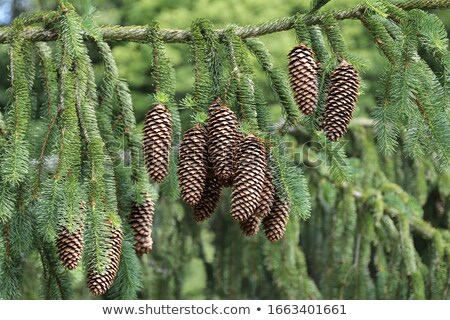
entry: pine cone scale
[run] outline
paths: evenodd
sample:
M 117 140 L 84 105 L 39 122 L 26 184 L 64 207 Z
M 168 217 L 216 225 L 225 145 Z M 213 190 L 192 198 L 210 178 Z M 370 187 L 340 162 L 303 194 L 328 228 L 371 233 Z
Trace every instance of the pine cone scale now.
M 259 230 L 261 222 L 261 218 L 257 216 L 251 216 L 250 218 L 244 221 L 240 222 L 239 222 L 242 233 L 246 236 L 252 236 L 257 234 Z
M 200 200 L 194 207 L 194 218 L 197 222 L 201 222 L 206 220 L 211 217 L 215 210 L 220 199 L 222 189 L 222 185 L 221 180 L 211 174 L 207 176 L 205 185 L 205 189 Z

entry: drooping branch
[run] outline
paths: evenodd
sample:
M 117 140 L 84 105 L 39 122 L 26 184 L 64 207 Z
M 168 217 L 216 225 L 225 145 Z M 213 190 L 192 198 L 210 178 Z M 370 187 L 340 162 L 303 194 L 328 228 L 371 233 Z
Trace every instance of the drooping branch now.
M 277 32 L 293 29 L 297 16 L 293 16 L 277 19 L 259 24 L 255 24 L 237 27 L 235 31 L 238 36 L 242 38 L 256 37 Z M 105 41 L 132 42 L 147 42 L 150 30 L 147 26 L 102 26 L 100 31 Z M 424 0 L 420 1 L 404 0 L 396 0 L 394 3 L 397 7 L 405 10 L 418 9 L 427 9 L 448 8 L 450 5 L 450 0 Z M 50 29 L 46 29 L 41 27 L 29 27 L 24 29 L 23 33 L 24 39 L 35 42 L 42 41 L 55 41 L 58 36 L 56 32 Z M 191 37 L 190 31 L 173 29 L 161 29 L 162 41 L 170 43 L 186 42 L 190 41 Z M 363 16 L 368 8 L 363 5 L 358 5 L 352 8 L 335 12 L 332 14 L 336 20 L 357 19 Z M 321 14 L 312 14 L 305 16 L 305 25 L 314 25 L 321 24 L 329 13 Z M 11 41 L 12 37 L 12 28 L 8 27 L 4 27 L 0 29 L 0 43 L 7 43 Z M 226 31 L 220 28 L 217 32 L 220 37 Z M 86 33 L 83 37 L 87 40 L 92 40 Z

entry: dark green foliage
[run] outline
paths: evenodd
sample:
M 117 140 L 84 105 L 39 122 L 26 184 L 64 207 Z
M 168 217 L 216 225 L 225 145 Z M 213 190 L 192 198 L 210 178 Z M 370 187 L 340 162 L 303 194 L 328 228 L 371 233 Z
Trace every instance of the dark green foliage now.
M 335 18 L 331 15 L 326 15 L 323 26 L 325 32 L 327 36 L 328 42 L 331 48 L 339 60 L 340 59 L 346 58 L 346 52 L 347 52 L 340 28 Z
M 262 42 L 257 39 L 246 39 L 245 43 L 249 49 L 255 56 L 267 74 L 272 87 L 276 93 L 285 113 L 287 121 L 292 124 L 296 124 L 300 122 L 300 113 L 291 92 L 286 74 L 274 66 L 270 54 Z
M 290 205 L 292 214 L 297 215 L 302 219 L 306 219 L 310 217 L 311 205 L 307 182 L 300 167 L 296 166 L 290 161 L 288 159 L 287 149 L 285 147 L 280 141 L 276 141 L 276 144 L 270 151 L 269 161 L 268 165 L 273 175 L 273 183 L 277 193 L 282 201 Z
M 296 33 L 297 41 L 298 43 L 302 43 L 309 47 L 311 47 L 312 42 L 311 40 L 311 36 L 308 28 L 304 21 L 304 16 L 299 14 L 297 14 L 294 24 L 294 28 Z
M 236 101 L 239 115 L 241 119 L 241 122 L 253 129 L 256 129 L 257 125 L 257 119 L 254 114 L 257 114 L 257 109 L 255 97 L 255 84 L 253 78 L 253 72 L 248 63 L 248 54 L 244 43 L 240 37 L 236 36 L 234 28 L 230 28 L 225 31 L 224 40 L 227 50 L 230 63 L 229 68 L 230 72 L 229 73 L 230 81 L 234 82 L 236 86 Z
M 224 94 L 224 70 L 220 47 L 220 41 L 217 34 L 214 30 L 211 21 L 201 19 L 196 22 L 200 30 L 201 36 L 198 34 L 198 30 L 196 26 L 193 34 L 194 34 L 200 46 L 197 50 L 206 50 L 204 53 L 206 58 L 207 66 L 210 76 L 210 80 L 213 87 L 208 89 L 209 95 L 211 99 Z M 193 55 L 194 58 L 197 62 L 199 58 Z M 201 46 L 202 40 L 204 43 L 202 48 Z M 200 109 L 203 106 L 199 106 Z M 203 37 L 203 40 L 200 38 Z
M 193 62 L 195 79 L 194 88 L 195 110 L 199 111 L 203 110 L 214 100 L 215 96 L 214 97 L 215 91 L 210 89 L 214 87 L 214 79 L 213 81 L 214 74 L 210 73 L 209 62 L 209 47 L 202 33 L 201 25 L 206 22 L 203 20 L 197 20 L 192 23 L 191 30 L 193 40 L 191 43 L 191 54 Z M 217 42 L 212 44 L 217 45 Z M 217 50 L 216 48 L 211 50 Z
M 11 84 L 10 93 L 13 100 L 7 112 L 6 125 L 7 130 L 12 133 L 7 140 L 2 157 L 2 162 L 1 170 L 4 186 L 12 185 L 16 185 L 23 181 L 28 173 L 28 166 L 29 156 L 28 143 L 26 136 L 29 120 L 31 105 L 30 88 L 28 83 L 27 74 L 26 55 L 30 54 L 29 45 L 26 44 L 25 40 L 21 34 L 22 29 L 20 21 L 16 21 L 15 26 L 16 37 L 10 48 L 10 56 Z

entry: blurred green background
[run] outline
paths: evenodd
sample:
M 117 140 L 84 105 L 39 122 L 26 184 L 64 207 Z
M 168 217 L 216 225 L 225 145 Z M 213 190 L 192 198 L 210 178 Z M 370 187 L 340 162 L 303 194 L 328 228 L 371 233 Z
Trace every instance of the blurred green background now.
M 155 244 L 153 254 L 142 259 L 143 287 L 139 297 L 145 299 L 159 298 L 164 299 L 178 298 L 189 299 L 220 298 L 307 298 L 292 284 L 293 293 L 289 291 L 289 282 L 303 274 L 295 264 L 284 272 L 294 274 L 275 280 L 271 277 L 261 278 L 258 250 L 266 250 L 265 259 L 272 257 L 267 248 L 260 245 L 262 236 L 257 239 L 245 239 L 239 233 L 239 227 L 227 217 L 227 197 L 222 203 L 218 214 L 209 222 L 197 226 L 189 215 L 191 211 L 180 202 L 170 202 L 161 195 L 157 207 L 154 237 Z M 217 28 L 232 24 L 249 24 L 292 15 L 298 12 L 306 12 L 309 8 L 309 1 L 287 0 L 282 1 L 260 0 L 136 0 L 132 1 L 110 0 L 95 0 L 91 1 L 73 1 L 80 13 L 87 14 L 92 6 L 96 8 L 95 18 L 98 24 L 129 25 L 145 25 L 156 19 L 162 28 L 188 29 L 195 18 L 203 17 L 211 20 Z M 355 118 L 367 118 L 374 109 L 380 74 L 387 62 L 379 53 L 368 33 L 358 21 L 347 21 L 340 22 L 348 50 L 365 61 L 368 66 L 362 74 L 364 92 L 359 100 Z M 112 43 L 113 53 L 118 65 L 121 76 L 130 84 L 137 121 L 141 124 L 150 102 L 149 96 L 152 92 L 150 47 L 144 44 L 126 43 Z M 177 80 L 177 101 L 192 93 L 193 77 L 189 46 L 185 44 L 167 44 L 168 54 L 175 67 Z M 273 56 L 276 64 L 281 68 L 287 68 L 287 52 L 296 44 L 294 31 L 288 31 L 261 37 Z M 35 0 L 0 1 L 0 22 L 8 24 L 11 18 L 24 11 L 55 9 L 57 1 Z M 270 106 L 272 119 L 276 121 L 280 116 L 281 112 L 265 75 L 255 63 L 256 77 L 258 83 L 262 84 L 266 98 Z M 39 267 L 32 263 L 27 263 L 28 271 L 24 298 L 39 299 L 39 292 Z M 92 298 L 85 287 L 82 270 L 76 270 L 72 275 L 74 279 L 75 298 L 82 299 Z M 351 7 L 362 1 L 356 0 L 333 0 L 324 9 Z M 5 92 L 8 86 L 8 79 L 4 75 L 0 80 L 0 108 L 3 109 L 7 102 Z M 7 46 L 0 46 L 0 74 L 7 75 Z M 298 219 L 294 216 L 290 222 L 293 236 L 287 235 L 287 241 L 298 242 Z M 450 10 L 437 12 L 450 31 Z M 99 81 L 102 74 L 102 67 L 94 51 L 93 56 Z M 314 265 L 314 252 L 307 252 L 307 264 L 311 269 Z M 317 270 L 311 270 L 314 280 L 319 284 L 323 275 Z M 183 127 L 189 127 L 188 111 L 182 111 Z M 311 187 L 314 201 L 320 197 L 318 187 Z M 359 164 L 360 153 L 354 151 L 352 161 Z M 370 294 L 361 294 L 353 298 L 371 298 Z M 291 250 L 282 243 L 276 250 Z M 323 293 L 323 297 L 337 297 L 330 290 L 328 294 Z M 225 269 L 211 276 L 219 265 Z M 448 215 L 448 202 L 444 202 L 444 213 Z M 246 280 L 236 275 L 245 271 Z M 226 252 L 225 246 L 229 246 L 234 253 Z M 320 200 L 332 202 L 334 198 L 325 198 Z M 362 167 L 359 172 L 362 176 L 366 169 Z M 334 188 L 329 182 L 324 188 Z M 309 221 L 301 224 L 308 228 Z M 219 262 L 212 262 L 213 259 L 223 259 Z M 286 281 L 282 285 L 274 281 Z M 258 281 L 268 283 L 255 285 Z M 313 215 L 317 206 L 313 204 Z M 335 209 L 345 211 L 345 207 Z M 240 261 L 233 261 L 234 257 Z

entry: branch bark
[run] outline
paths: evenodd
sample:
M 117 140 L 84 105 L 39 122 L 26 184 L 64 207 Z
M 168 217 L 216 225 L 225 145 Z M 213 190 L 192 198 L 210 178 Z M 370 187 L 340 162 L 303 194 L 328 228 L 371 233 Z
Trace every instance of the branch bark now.
M 148 42 L 149 28 L 146 26 L 104 26 L 100 28 L 104 41 L 131 42 L 139 42 L 144 43 Z M 236 28 L 236 34 L 242 38 L 254 37 L 293 29 L 296 16 L 290 16 L 258 24 L 242 26 Z M 400 8 L 405 10 L 418 9 L 425 9 L 448 8 L 450 5 L 450 0 L 396 0 L 394 4 Z M 58 34 L 53 30 L 36 27 L 29 27 L 24 30 L 24 35 L 25 39 L 33 42 L 42 41 L 53 41 L 58 38 Z M 190 41 L 190 31 L 186 30 L 168 29 L 161 29 L 163 41 L 170 43 L 181 43 Z M 361 4 L 352 8 L 336 12 L 332 15 L 338 20 L 355 19 L 359 18 L 366 12 L 367 8 Z M 306 25 L 316 25 L 321 23 L 326 15 L 323 14 L 313 14 L 304 16 Z M 12 29 L 9 27 L 4 27 L 0 29 L 0 43 L 7 43 L 11 41 L 12 35 Z M 215 31 L 221 36 L 225 30 L 220 29 Z M 88 35 L 84 35 L 85 39 L 89 41 Z

